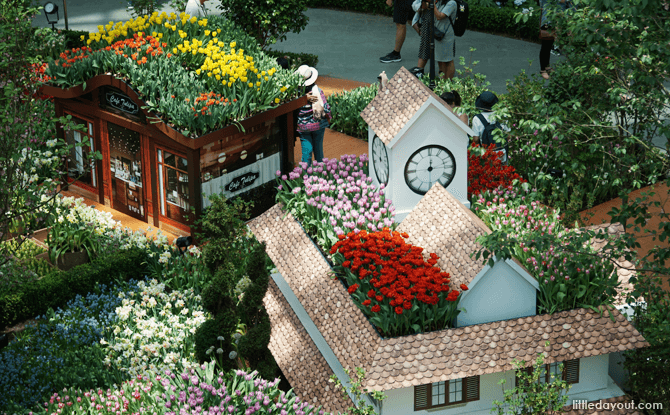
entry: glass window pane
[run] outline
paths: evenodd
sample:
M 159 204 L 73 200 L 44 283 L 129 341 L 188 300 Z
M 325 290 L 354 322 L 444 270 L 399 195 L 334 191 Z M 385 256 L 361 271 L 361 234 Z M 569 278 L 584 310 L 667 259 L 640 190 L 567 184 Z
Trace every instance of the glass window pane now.
M 163 195 L 165 194 L 164 188 L 163 171 L 163 166 L 159 164 L 158 169 L 159 167 L 159 175 L 158 173 L 159 180 L 160 198 L 160 203 L 161 215 L 165 216 L 165 203 Z
M 552 382 L 556 380 L 560 380 L 562 378 L 561 374 L 559 370 L 560 362 L 554 362 L 556 363 L 552 363 L 549 365 L 550 369 L 550 381 Z
M 95 135 L 93 133 L 93 123 L 88 123 L 89 129 L 88 135 L 89 134 L 91 136 Z
M 432 384 L 432 406 L 441 405 L 445 403 L 445 382 L 437 382 Z
M 462 379 L 457 379 L 449 381 L 449 402 L 453 403 L 454 402 L 458 402 L 462 401 Z
M 165 159 L 164 163 L 167 165 L 174 167 L 177 167 L 176 160 L 176 156 L 166 151 L 165 152 Z
M 186 171 L 188 166 L 188 164 L 187 159 L 182 157 L 178 157 L 178 161 L 179 165 L 177 167 L 182 170 Z
M 158 161 L 162 163 L 163 162 L 162 155 L 162 150 L 158 149 L 157 151 L 158 157 Z
M 542 365 L 544 366 L 541 366 L 540 371 L 539 383 L 546 383 L 547 374 L 546 365 Z

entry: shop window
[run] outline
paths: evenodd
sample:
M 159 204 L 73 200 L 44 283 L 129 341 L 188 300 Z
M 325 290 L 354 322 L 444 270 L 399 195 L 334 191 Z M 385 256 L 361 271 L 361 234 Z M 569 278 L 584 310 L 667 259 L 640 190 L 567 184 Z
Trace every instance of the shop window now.
M 71 130 L 66 132 L 66 139 L 68 144 L 71 148 L 67 165 L 68 181 L 72 182 L 76 180 L 80 183 L 92 187 L 97 187 L 96 176 L 95 162 L 89 159 L 90 153 L 95 151 L 94 144 L 94 128 L 93 123 L 74 117 L 73 122 L 79 125 L 85 125 L 85 131 L 75 131 Z
M 180 222 L 186 222 L 190 207 L 189 202 L 189 180 L 187 172 L 188 162 L 186 158 L 175 154 L 167 150 L 157 149 L 157 155 L 159 190 L 161 196 L 160 203 L 160 211 L 161 215 L 173 220 Z

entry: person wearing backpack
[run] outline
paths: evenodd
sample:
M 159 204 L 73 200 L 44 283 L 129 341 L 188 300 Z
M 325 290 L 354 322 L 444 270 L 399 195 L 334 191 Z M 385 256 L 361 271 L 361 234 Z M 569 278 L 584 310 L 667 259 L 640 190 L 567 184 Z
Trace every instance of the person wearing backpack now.
M 456 19 L 457 4 L 455 0 L 434 0 L 434 26 L 436 31 L 438 30 L 444 34 L 440 41 L 435 37 L 435 59 L 443 78 L 451 79 L 455 74 L 455 67 L 454 63 L 455 55 L 455 39 L 454 30 L 450 22 Z M 428 12 L 429 4 L 429 0 L 415 0 L 412 5 L 413 9 L 421 15 L 420 20 L 420 26 L 421 38 L 418 63 L 415 71 L 424 69 L 430 57 L 430 36 L 429 17 Z
M 501 153 L 501 161 L 506 165 L 508 161 L 508 146 L 507 142 L 503 143 L 496 142 L 494 139 L 494 130 L 499 129 L 507 132 L 511 130 L 505 125 L 496 120 L 492 107 L 498 102 L 498 98 L 493 92 L 485 91 L 478 96 L 475 103 L 475 107 L 483 112 L 474 117 L 472 121 L 472 129 L 476 134 L 473 138 L 473 144 L 477 144 L 483 147 L 488 148 L 490 144 L 495 144 L 495 150 Z

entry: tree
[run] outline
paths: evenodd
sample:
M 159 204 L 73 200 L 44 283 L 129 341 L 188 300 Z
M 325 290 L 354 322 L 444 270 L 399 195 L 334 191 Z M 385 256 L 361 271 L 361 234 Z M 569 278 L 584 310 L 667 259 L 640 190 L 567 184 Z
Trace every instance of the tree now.
M 286 34 L 290 32 L 297 33 L 305 29 L 308 19 L 304 14 L 307 9 L 307 0 L 248 0 L 244 1 L 232 0 L 221 0 L 218 8 L 222 10 L 222 14 L 235 23 L 258 41 L 259 45 L 263 49 L 272 44 L 286 39 Z
M 53 103 L 37 92 L 42 80 L 43 66 L 37 60 L 44 47 L 35 37 L 31 24 L 32 18 L 38 11 L 31 0 L 2 0 L 0 4 L 0 87 L 0 204 L 0 241 L 13 237 L 17 238 L 18 244 L 0 244 L 0 266 L 10 260 L 11 251 L 20 245 L 31 232 L 44 226 L 43 220 L 47 217 L 63 173 L 62 168 L 70 149 L 64 140 L 56 138 L 56 122 L 60 123 L 66 130 L 76 128 L 70 118 L 55 118 Z M 99 153 L 92 156 L 99 157 Z

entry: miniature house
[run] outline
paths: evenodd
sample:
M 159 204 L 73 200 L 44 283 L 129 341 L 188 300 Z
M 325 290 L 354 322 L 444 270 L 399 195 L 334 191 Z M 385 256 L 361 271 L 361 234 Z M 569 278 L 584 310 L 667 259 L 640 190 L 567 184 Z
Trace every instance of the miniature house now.
M 470 257 L 479 248 L 475 238 L 491 231 L 451 193 L 436 183 L 397 228 L 409 234 L 408 242 L 423 247 L 426 254 L 435 252 L 439 257 L 438 266 L 450 274 L 453 285 L 467 284 L 470 288 L 459 303 L 465 310 L 458 316 L 455 328 L 392 338 L 383 338 L 355 305 L 341 282 L 330 278 L 330 266 L 296 220 L 277 205 L 251 222 L 249 226 L 258 239 L 267 244 L 267 252 L 277 267 L 264 301 L 271 319 L 272 331 L 269 347 L 282 371 L 298 395 L 313 404 L 335 413 L 353 405 L 351 399 L 334 390 L 328 379 L 333 373 L 346 385 L 348 381 L 343 369 L 363 368 L 366 373 L 364 388 L 385 392 L 387 398 L 381 402 L 371 401 L 381 415 L 435 414 L 489 414 L 495 400 L 503 400 L 503 391 L 498 382 L 503 378 L 511 388 L 515 381 L 514 360 L 526 361 L 528 367 L 540 353 L 545 353 L 545 373 L 554 373 L 572 384 L 568 400 L 622 402 L 624 392 L 610 379 L 610 354 L 647 346 L 647 342 L 622 314 L 615 310 L 599 312 L 583 308 L 543 315 L 536 315 L 536 283 L 519 262 L 499 260 L 490 268 Z M 575 409 L 572 413 L 592 413 Z
M 68 132 L 65 138 L 70 145 L 78 145 L 72 149 L 67 166 L 68 190 L 176 234 L 190 233 L 193 221 L 209 203 L 208 196 L 215 193 L 222 193 L 227 197 L 235 196 L 275 179 L 275 171 L 286 169 L 293 154 L 294 138 L 292 112 L 306 102 L 304 97 L 244 120 L 240 123 L 242 128 L 233 125 L 195 138 L 188 137 L 171 127 L 168 120 L 161 120 L 142 108 L 146 105 L 128 84 L 109 75 L 99 75 L 88 80 L 84 85 L 65 89 L 43 85 L 42 92 L 55 98 L 56 116 L 71 115 L 76 123 L 85 125 L 85 132 Z M 85 168 L 88 152 L 101 151 L 102 159 Z
M 385 197 L 393 201 L 398 222 L 404 218 L 437 181 L 460 201 L 469 208 L 467 197 L 467 149 L 469 141 L 468 135 L 474 135 L 473 131 L 457 117 L 447 104 L 412 74 L 403 67 L 387 83 L 360 115 L 368 124 L 368 136 L 370 163 L 370 175 L 377 186 L 385 184 Z

